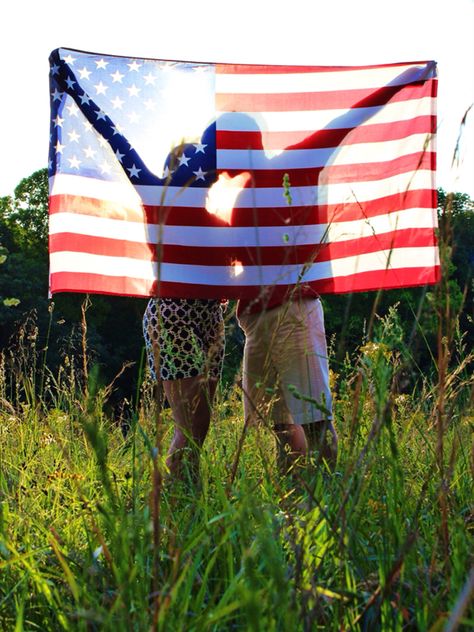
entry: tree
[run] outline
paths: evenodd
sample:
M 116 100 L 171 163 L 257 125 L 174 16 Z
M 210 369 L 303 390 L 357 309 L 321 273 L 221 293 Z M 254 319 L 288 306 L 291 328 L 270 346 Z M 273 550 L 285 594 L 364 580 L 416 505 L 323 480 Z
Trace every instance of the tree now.
M 46 170 L 42 169 L 23 179 L 15 189 L 13 197 L 9 196 L 0 198 L 0 240 L 7 253 L 0 277 L 0 297 L 14 297 L 18 302 L 15 308 L 0 304 L 0 321 L 2 325 L 0 344 L 4 346 L 13 332 L 16 322 L 32 310 L 36 310 L 38 314 L 47 313 L 48 245 L 48 183 Z
M 440 227 L 440 231 L 446 235 L 452 246 L 452 262 L 455 267 L 454 275 L 458 282 L 461 289 L 468 288 L 472 293 L 472 281 L 474 265 L 474 201 L 465 193 L 448 194 L 442 189 L 438 189 L 438 212 Z
M 48 181 L 46 168 L 35 172 L 30 176 L 23 179 L 15 189 L 13 197 L 8 196 L 0 199 L 0 221 L 10 232 L 10 236 L 15 247 L 20 250 L 26 252 L 34 251 L 37 256 L 47 254 L 48 234 Z

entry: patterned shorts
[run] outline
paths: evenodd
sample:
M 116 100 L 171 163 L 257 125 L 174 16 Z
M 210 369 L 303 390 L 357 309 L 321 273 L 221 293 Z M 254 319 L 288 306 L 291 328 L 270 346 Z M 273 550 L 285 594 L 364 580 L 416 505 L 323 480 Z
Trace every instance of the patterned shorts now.
M 152 298 L 148 303 L 143 319 L 143 331 L 146 347 L 148 364 L 152 377 L 156 379 L 154 344 L 159 360 L 161 381 L 174 380 L 203 375 L 219 379 L 222 369 L 225 347 L 223 311 L 219 300 L 192 299 Z

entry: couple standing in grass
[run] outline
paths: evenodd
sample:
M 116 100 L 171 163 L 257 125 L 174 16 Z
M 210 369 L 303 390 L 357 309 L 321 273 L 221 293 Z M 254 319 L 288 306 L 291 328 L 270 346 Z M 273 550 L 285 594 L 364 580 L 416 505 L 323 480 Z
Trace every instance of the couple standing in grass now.
M 337 439 L 332 419 L 329 373 L 323 311 L 320 299 L 309 286 L 293 287 L 285 296 L 276 296 L 270 292 L 253 301 L 240 300 L 237 305 L 237 319 L 245 334 L 242 387 L 244 399 L 245 423 L 263 422 L 273 428 L 276 437 L 280 466 L 286 471 L 296 459 L 302 462 L 315 451 L 332 466 L 336 457 Z M 167 464 L 172 475 L 180 473 L 184 459 L 195 461 L 189 465 L 195 466 L 209 428 L 213 402 L 224 359 L 224 307 L 221 300 L 154 298 L 149 301 L 144 317 L 144 331 L 149 366 L 153 376 L 161 381 L 174 418 L 174 432 L 168 453 Z
M 331 466 L 335 461 L 337 449 L 337 436 L 333 425 L 326 340 L 322 305 L 319 297 L 309 285 L 301 284 L 282 290 L 281 286 L 264 287 L 258 296 L 251 300 L 239 300 L 237 304 L 237 319 L 245 334 L 242 388 L 246 424 L 262 422 L 272 428 L 276 438 L 280 465 L 285 472 L 296 460 L 303 461 L 315 452 Z M 153 377 L 161 382 L 174 419 L 174 433 L 168 453 L 167 464 L 171 475 L 178 475 L 184 463 L 196 466 L 199 459 L 199 451 L 205 440 L 209 427 L 216 388 L 221 374 L 224 358 L 224 300 L 215 299 L 159 297 L 150 299 L 144 315 L 143 326 L 149 368 Z M 168 175 L 167 184 L 179 184 L 179 169 L 184 162 L 187 166 L 186 146 L 182 145 L 171 152 L 165 165 L 165 171 Z M 218 178 L 226 181 L 226 173 Z

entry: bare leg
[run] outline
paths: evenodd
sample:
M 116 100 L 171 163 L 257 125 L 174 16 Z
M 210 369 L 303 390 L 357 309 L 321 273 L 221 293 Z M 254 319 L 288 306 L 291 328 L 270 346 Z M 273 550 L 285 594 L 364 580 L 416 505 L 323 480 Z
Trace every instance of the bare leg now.
M 209 428 L 212 406 L 218 380 L 214 378 L 207 380 L 200 376 L 177 380 L 163 381 L 165 394 L 171 407 L 175 425 L 173 437 L 168 452 L 167 465 L 172 476 L 180 477 L 182 473 L 184 452 L 188 454 L 187 458 L 190 472 L 197 477 L 199 466 L 199 454 Z
M 337 460 L 338 440 L 336 431 L 331 421 L 320 421 L 304 425 L 304 431 L 306 436 L 309 454 L 316 453 L 318 460 L 326 461 L 328 466 L 333 470 Z
M 276 424 L 274 428 L 277 438 L 277 459 L 279 468 L 282 473 L 287 473 L 296 462 L 306 458 L 308 451 L 308 444 L 306 436 L 302 426 L 293 424 Z

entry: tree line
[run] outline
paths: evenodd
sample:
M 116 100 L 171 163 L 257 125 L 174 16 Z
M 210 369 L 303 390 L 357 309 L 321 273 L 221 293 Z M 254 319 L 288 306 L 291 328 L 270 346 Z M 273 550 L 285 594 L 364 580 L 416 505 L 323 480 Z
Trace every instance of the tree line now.
M 115 383 L 115 399 L 132 398 L 141 374 L 139 369 L 143 364 L 143 345 L 141 321 L 147 299 L 100 295 L 87 297 L 83 294 L 67 293 L 56 294 L 51 301 L 48 297 L 48 181 L 46 169 L 41 169 L 20 181 L 12 196 L 0 197 L 0 349 L 6 353 L 19 344 L 19 336 L 34 335 L 37 349 L 53 374 L 65 360 L 83 365 L 84 335 L 87 339 L 88 363 L 96 366 L 104 383 L 110 383 L 126 363 L 134 363 L 125 369 Z M 326 328 L 332 351 L 331 359 L 336 372 L 340 371 L 356 349 L 365 342 L 378 318 L 396 304 L 400 333 L 409 347 L 412 365 L 419 371 L 434 370 L 433 358 L 438 340 L 440 310 L 447 309 L 454 318 L 458 345 L 474 348 L 473 276 L 474 256 L 474 201 L 465 193 L 448 194 L 440 188 L 438 194 L 439 235 L 445 276 L 445 291 L 443 297 L 436 286 L 409 288 L 388 291 L 326 296 L 324 300 Z M 227 349 L 223 382 L 226 386 L 234 381 L 239 370 L 244 336 L 231 316 L 227 326 Z M 406 371 L 407 388 L 413 388 L 409 362 Z

